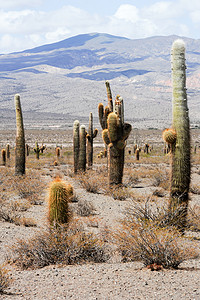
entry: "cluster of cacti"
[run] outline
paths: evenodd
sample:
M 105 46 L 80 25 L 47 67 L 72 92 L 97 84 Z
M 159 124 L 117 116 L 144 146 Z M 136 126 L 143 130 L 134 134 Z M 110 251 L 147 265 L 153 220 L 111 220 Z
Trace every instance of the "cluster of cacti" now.
M 91 167 L 93 164 L 93 139 L 97 136 L 98 130 L 99 129 L 95 129 L 93 132 L 93 116 L 91 112 L 90 111 L 89 119 L 89 123 L 88 132 L 86 136 L 87 140 L 87 161 L 88 167 Z
M 17 94 L 15 96 L 15 100 L 16 120 L 16 139 L 15 158 L 15 174 L 17 175 L 21 175 L 25 174 L 25 138 L 23 122 L 22 110 L 21 109 L 20 96 L 21 95 Z
M 86 169 L 86 137 L 87 133 L 86 130 L 85 125 L 81 125 L 80 127 L 80 124 L 78 120 L 76 120 L 75 122 L 74 120 L 73 131 L 73 145 L 74 163 L 74 173 L 76 173 L 79 171 L 83 171 L 83 173 Z
M 126 144 L 126 140 L 130 133 L 132 128 L 130 124 L 124 122 L 124 109 L 123 100 L 121 96 L 117 96 L 113 104 L 110 88 L 109 82 L 106 82 L 107 91 L 108 99 L 108 106 L 104 108 L 101 102 L 98 107 L 99 111 L 99 115 L 100 123 L 103 129 L 102 135 L 104 142 L 108 148 L 108 169 L 109 185 L 118 184 L 122 183 L 124 164 L 124 156 L 125 152 L 124 151 Z
M 36 155 L 36 158 L 39 159 L 40 152 L 43 153 L 45 148 L 47 147 L 42 144 L 41 147 L 39 146 L 38 142 L 35 142 L 35 146 L 34 151 Z
M 173 108 L 173 112 L 172 129 L 163 132 L 163 136 L 166 142 L 171 143 L 171 153 L 172 157 L 171 172 L 170 199 L 169 207 L 169 211 L 174 211 L 179 210 L 179 213 L 182 217 L 180 221 L 180 226 L 183 230 L 186 222 L 188 202 L 188 196 L 190 181 L 190 139 L 189 118 L 187 102 L 186 86 L 185 45 L 182 40 L 177 40 L 173 43 L 171 56 L 172 58 L 172 73 L 173 95 L 173 99 L 172 103 Z
M 71 216 L 71 214 L 69 210 L 69 203 L 73 195 L 73 187 L 69 184 L 67 184 L 60 179 L 61 178 L 56 178 L 50 185 L 49 189 L 48 210 L 48 218 L 50 225 L 67 224 L 69 223 Z

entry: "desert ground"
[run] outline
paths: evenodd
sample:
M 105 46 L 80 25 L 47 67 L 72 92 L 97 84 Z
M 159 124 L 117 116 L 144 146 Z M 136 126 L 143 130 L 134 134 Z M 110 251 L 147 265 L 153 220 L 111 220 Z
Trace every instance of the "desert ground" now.
M 123 182 L 123 186 L 118 189 L 109 190 L 107 182 L 107 159 L 98 157 L 100 152 L 104 149 L 100 131 L 94 142 L 94 161 L 92 170 L 88 168 L 85 174 L 74 175 L 73 166 L 72 129 L 64 130 L 27 130 L 25 134 L 26 140 L 30 147 L 30 154 L 26 158 L 26 175 L 22 179 L 14 175 L 14 160 L 15 130 L 4 129 L 0 131 L 1 149 L 5 148 L 7 143 L 10 143 L 11 155 L 4 166 L 2 159 L 0 167 L 0 263 L 7 272 L 7 276 L 9 283 L 1 293 L 0 298 L 8 300 L 31 299 L 43 300 L 74 299 L 102 300 L 107 299 L 181 299 L 200 299 L 200 258 L 196 255 L 187 258 L 175 269 L 161 266 L 157 271 L 147 267 L 142 260 L 123 260 L 123 255 L 119 250 L 120 242 L 114 244 L 113 240 L 120 229 L 123 237 L 122 223 L 136 207 L 144 207 L 148 203 L 152 209 L 166 207 L 169 197 L 170 159 L 170 154 L 164 154 L 163 150 L 164 144 L 161 130 L 133 130 L 127 142 Z M 48 231 L 48 204 L 49 184 L 58 176 L 73 186 L 74 194 L 70 207 L 75 223 L 80 223 L 85 233 L 101 238 L 106 246 L 105 254 L 101 262 L 88 261 L 69 264 L 65 262 L 52 264 L 47 262 L 45 266 L 30 265 L 26 268 L 23 259 L 23 254 L 16 256 L 15 248 L 43 232 Z M 184 246 L 194 250 L 196 254 L 200 254 L 200 226 L 199 222 L 200 208 L 200 129 L 191 129 L 191 182 L 188 219 L 188 226 L 184 235 Z M 37 161 L 33 149 L 36 142 L 47 146 L 44 152 Z M 136 142 L 141 148 L 140 159 L 136 160 L 133 148 Z M 151 150 L 148 154 L 143 152 L 143 147 L 146 142 L 150 145 Z M 61 157 L 56 157 L 55 149 L 59 146 L 61 150 Z

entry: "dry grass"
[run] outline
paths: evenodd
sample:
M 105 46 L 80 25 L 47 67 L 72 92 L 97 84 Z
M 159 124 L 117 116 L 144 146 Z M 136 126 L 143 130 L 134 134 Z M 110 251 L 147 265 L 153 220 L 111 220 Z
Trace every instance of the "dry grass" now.
M 93 170 L 89 170 L 83 173 L 79 173 L 77 177 L 82 187 L 87 191 L 91 193 L 99 193 L 104 191 L 107 190 L 108 186 L 107 179 L 107 173 L 105 176 L 105 173 L 98 170 L 97 171 Z M 105 177 L 106 175 L 106 179 Z
M 151 269 L 168 268 L 177 268 L 183 261 L 196 258 L 200 255 L 195 249 L 194 245 L 188 244 L 188 242 L 181 233 L 168 223 L 165 226 L 165 218 L 161 221 L 157 215 L 153 214 L 151 210 L 146 208 L 136 209 L 133 208 L 126 213 L 126 217 L 122 222 L 121 228 L 114 236 L 115 241 L 122 256 L 122 261 L 139 261 L 143 262 L 145 266 L 150 266 Z
M 8 275 L 8 271 L 4 266 L 0 266 L 0 294 L 4 294 L 5 292 L 5 290 L 9 285 L 11 281 Z
M 19 240 L 15 246 L 11 250 L 11 254 L 10 261 L 22 269 L 34 269 L 41 268 L 48 265 L 55 264 L 60 264 L 64 265 L 73 264 L 79 264 L 89 262 L 94 262 L 96 263 L 105 262 L 110 258 L 105 243 L 98 237 L 91 233 L 85 233 L 82 224 L 76 220 L 75 222 L 71 224 L 68 228 L 60 226 L 59 228 L 50 228 L 46 231 L 38 234 L 33 238 L 28 240 Z
M 95 214 L 95 208 L 91 201 L 90 203 L 89 201 L 80 199 L 77 204 L 73 206 L 73 210 L 76 214 L 80 216 L 87 217 Z

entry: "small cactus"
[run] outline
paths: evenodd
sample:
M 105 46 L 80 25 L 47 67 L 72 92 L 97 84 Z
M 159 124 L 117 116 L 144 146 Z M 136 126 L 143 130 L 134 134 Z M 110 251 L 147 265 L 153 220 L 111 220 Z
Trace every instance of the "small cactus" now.
M 56 147 L 56 154 L 58 160 L 60 156 L 60 147 Z
M 39 155 L 41 150 L 40 149 L 39 144 L 38 146 L 38 142 L 35 142 L 35 146 L 34 151 L 36 155 L 36 158 L 39 159 Z
M 2 163 L 5 167 L 6 163 L 6 150 L 4 149 L 1 150 L 2 159 Z
M 165 129 L 163 132 L 162 136 L 164 141 L 167 143 L 172 145 L 173 144 L 176 142 L 176 133 L 174 129 Z
M 140 155 L 140 151 L 138 147 L 137 147 L 136 151 L 135 149 L 136 160 L 139 160 Z
M 73 187 L 69 184 L 67 184 L 60 179 L 61 178 L 56 178 L 50 185 L 49 189 L 48 210 L 49 211 L 48 216 L 48 220 L 50 224 L 51 225 L 64 224 L 68 224 L 70 220 L 71 216 L 69 209 L 69 202 L 70 202 L 73 195 Z
M 25 174 L 25 138 L 23 122 L 22 109 L 21 110 L 20 96 L 21 95 L 17 94 L 15 96 L 15 100 L 16 120 L 16 128 L 17 126 L 16 135 L 16 139 L 15 158 L 15 175 L 21 175 Z
M 6 155 L 7 159 L 10 159 L 10 145 L 8 143 L 6 146 Z

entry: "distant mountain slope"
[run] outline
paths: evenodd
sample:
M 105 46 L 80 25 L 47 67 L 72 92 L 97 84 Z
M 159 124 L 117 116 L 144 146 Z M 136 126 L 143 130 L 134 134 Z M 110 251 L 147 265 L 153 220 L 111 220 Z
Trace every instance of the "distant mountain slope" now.
M 0 55 L 0 75 L 1 109 L 13 109 L 13 95 L 18 92 L 24 100 L 23 107 L 25 111 L 60 113 L 64 113 L 71 116 L 84 117 L 92 110 L 97 117 L 97 106 L 99 102 L 106 102 L 105 80 L 110 80 L 113 95 L 121 94 L 125 100 L 127 110 L 126 114 L 127 118 L 131 119 L 140 126 L 147 124 L 152 127 L 160 127 L 170 123 L 171 113 L 171 71 L 170 54 L 172 43 L 179 36 L 160 36 L 134 40 L 102 33 L 92 33 L 75 36 L 56 43 L 42 46 L 20 52 L 3 55 Z M 200 99 L 200 41 L 184 37 L 186 44 L 187 84 L 190 113 L 192 121 L 200 124 L 200 113 L 199 109 Z

